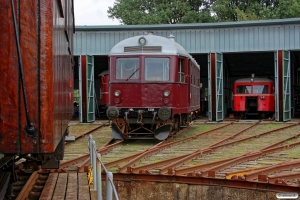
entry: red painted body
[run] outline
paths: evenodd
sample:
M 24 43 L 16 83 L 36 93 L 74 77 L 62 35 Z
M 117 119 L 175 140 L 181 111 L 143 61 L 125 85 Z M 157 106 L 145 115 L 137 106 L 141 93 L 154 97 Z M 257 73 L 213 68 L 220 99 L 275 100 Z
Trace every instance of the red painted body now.
M 17 21 L 20 31 L 20 45 L 27 97 L 29 113 L 32 122 L 37 130 L 35 136 L 28 136 L 24 130 L 26 123 L 25 109 L 19 71 L 18 58 L 11 3 L 7 0 L 1 0 L 0 15 L 0 36 L 1 40 L 0 51 L 1 64 L 0 73 L 0 153 L 5 154 L 15 154 L 36 153 L 49 154 L 53 153 L 64 136 L 73 113 L 73 79 L 72 58 L 74 22 L 72 0 L 63 1 L 51 0 L 42 0 L 14 1 L 15 12 L 17 17 Z
M 250 104 L 253 104 L 251 112 L 254 112 L 254 108 L 257 113 L 273 113 L 275 110 L 275 98 L 274 85 L 273 81 L 271 81 L 267 79 L 263 80 L 264 79 L 251 82 L 249 78 L 249 81 L 237 81 L 234 83 L 233 104 L 233 111 L 236 112 L 250 112 Z M 252 99 L 252 103 L 248 103 L 246 102 L 250 100 L 248 99 Z M 266 89 L 262 90 L 262 85 Z
M 190 66 L 185 69 L 185 82 L 178 82 L 177 66 L 178 68 L 178 56 L 169 56 L 171 68 L 170 69 L 170 81 L 145 81 L 143 76 L 144 72 L 143 66 L 138 71 L 140 79 L 130 79 L 127 81 L 123 81 L 116 79 L 114 75 L 116 72 L 114 67 L 116 64 L 116 57 L 111 56 L 110 60 L 111 64 L 110 73 L 110 93 L 109 105 L 119 108 L 159 108 L 165 106 L 172 109 L 172 116 L 178 114 L 182 114 L 200 110 L 200 91 L 199 87 L 200 73 L 199 69 Z M 169 103 L 164 103 L 164 99 L 163 92 L 166 90 L 170 91 Z M 115 103 L 114 91 L 120 90 L 119 103 Z M 148 55 L 147 58 L 162 57 L 159 55 Z M 138 56 L 143 63 L 145 56 Z M 193 72 L 194 77 L 191 81 L 191 72 Z M 187 65 L 188 65 L 188 59 L 184 58 Z M 194 80 L 198 80 L 194 85 Z M 132 55 L 127 57 L 133 57 Z

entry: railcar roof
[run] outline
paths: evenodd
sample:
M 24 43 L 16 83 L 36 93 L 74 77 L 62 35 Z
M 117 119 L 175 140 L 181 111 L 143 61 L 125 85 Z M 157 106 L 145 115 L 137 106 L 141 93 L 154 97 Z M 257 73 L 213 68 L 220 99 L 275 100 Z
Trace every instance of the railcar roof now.
M 251 82 L 251 79 L 253 79 L 253 82 L 274 82 L 272 80 L 265 78 L 259 78 L 255 77 L 253 78 L 244 78 L 236 80 L 235 83 L 246 82 Z
M 109 54 L 109 56 L 118 55 L 124 55 L 141 54 L 143 55 L 148 54 L 148 55 L 159 54 L 157 53 L 164 55 L 179 55 L 187 57 L 189 57 L 195 65 L 199 68 L 201 68 L 200 67 L 195 60 L 181 45 L 174 41 L 170 39 L 164 37 L 148 34 L 150 35 L 144 35 L 136 36 L 129 38 L 123 40 L 116 44 L 111 50 Z M 138 41 L 140 37 L 144 37 L 147 41 L 145 46 L 145 50 L 148 47 L 161 47 L 161 51 L 156 51 L 155 53 L 155 50 L 151 52 L 149 51 L 140 51 L 136 50 L 127 52 L 124 51 L 125 48 L 133 48 L 140 47 Z

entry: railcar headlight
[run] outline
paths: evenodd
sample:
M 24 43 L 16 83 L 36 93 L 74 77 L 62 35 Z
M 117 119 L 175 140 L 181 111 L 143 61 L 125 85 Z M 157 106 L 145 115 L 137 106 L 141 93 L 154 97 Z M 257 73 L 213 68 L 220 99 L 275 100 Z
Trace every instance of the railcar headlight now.
M 165 92 L 164 90 L 164 96 L 167 97 L 171 94 L 170 93 L 167 89 Z
M 261 99 L 265 99 L 265 96 L 260 96 Z
M 142 46 L 146 45 L 147 41 L 144 37 L 140 37 L 138 41 L 138 43 Z
M 116 90 L 114 93 L 114 94 L 116 97 L 120 96 L 120 91 Z

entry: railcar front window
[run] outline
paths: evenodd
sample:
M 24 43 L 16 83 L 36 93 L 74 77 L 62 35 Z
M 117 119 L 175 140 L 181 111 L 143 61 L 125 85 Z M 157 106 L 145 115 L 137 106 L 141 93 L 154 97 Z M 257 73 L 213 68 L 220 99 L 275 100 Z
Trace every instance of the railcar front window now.
M 251 92 L 251 86 L 237 86 L 236 93 L 239 94 L 250 94 Z
M 253 93 L 256 94 L 267 94 L 268 92 L 268 85 L 254 85 L 253 88 Z
M 127 79 L 125 80 L 134 79 L 138 79 L 139 77 L 139 58 L 118 58 L 116 61 L 116 79 Z
M 169 78 L 170 70 L 170 63 L 169 58 L 145 58 L 145 70 L 144 68 L 145 73 L 144 77 L 146 81 L 168 81 L 170 77 Z

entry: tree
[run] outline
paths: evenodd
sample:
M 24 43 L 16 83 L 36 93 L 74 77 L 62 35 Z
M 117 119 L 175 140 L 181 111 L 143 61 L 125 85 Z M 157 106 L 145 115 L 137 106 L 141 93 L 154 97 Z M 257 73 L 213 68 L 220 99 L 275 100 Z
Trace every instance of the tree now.
M 184 23 L 203 22 L 207 22 L 214 21 L 214 18 L 210 15 L 209 6 L 211 5 L 204 0 L 117 0 L 113 7 L 109 7 L 108 11 L 109 17 L 113 19 L 115 18 L 119 20 L 123 24 L 131 25 L 134 24 L 169 24 Z
M 108 12 L 109 18 L 118 19 L 123 24 L 131 25 L 136 24 L 165 24 L 188 23 L 202 23 L 220 21 L 218 22 L 231 21 L 241 21 L 267 19 L 278 19 L 300 17 L 300 0 L 117 0 L 113 7 L 109 7 Z
M 241 21 L 250 20 L 271 19 L 278 19 L 289 18 L 300 17 L 300 0 L 216 0 L 212 8 L 216 15 L 218 21 Z

